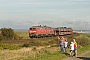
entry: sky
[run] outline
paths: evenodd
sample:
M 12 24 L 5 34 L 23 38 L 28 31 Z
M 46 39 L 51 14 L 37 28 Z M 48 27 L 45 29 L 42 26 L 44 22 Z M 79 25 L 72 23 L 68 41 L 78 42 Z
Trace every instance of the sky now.
M 84 30 L 90 30 L 90 26 L 89 28 L 90 24 L 90 0 L 0 0 L 0 28 L 7 28 L 7 27 L 15 29 L 27 29 L 31 27 L 31 26 L 44 25 L 50 26 L 53 27 L 70 27 L 77 30 L 83 29 Z

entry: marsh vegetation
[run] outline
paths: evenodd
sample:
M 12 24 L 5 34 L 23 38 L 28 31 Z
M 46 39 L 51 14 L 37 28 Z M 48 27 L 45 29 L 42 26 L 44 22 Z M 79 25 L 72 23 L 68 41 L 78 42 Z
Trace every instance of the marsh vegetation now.
M 14 31 L 14 35 L 15 34 L 17 39 L 6 40 L 5 38 L 5 40 L 1 40 L 0 43 L 0 59 L 3 60 L 58 60 L 62 59 L 66 57 L 68 57 L 69 53 L 69 47 L 68 50 L 67 54 L 65 53 L 61 53 L 59 52 L 59 48 L 58 44 L 57 37 L 42 38 L 29 38 L 28 33 L 27 31 Z M 76 33 L 71 34 L 73 35 L 64 36 L 68 41 L 70 45 L 70 41 L 71 42 L 73 38 L 75 38 L 78 44 L 78 54 L 83 52 L 89 49 L 90 45 L 89 46 L 90 42 L 90 34 L 87 34 L 83 33 L 85 34 L 81 33 L 83 34 L 78 33 L 80 34 Z

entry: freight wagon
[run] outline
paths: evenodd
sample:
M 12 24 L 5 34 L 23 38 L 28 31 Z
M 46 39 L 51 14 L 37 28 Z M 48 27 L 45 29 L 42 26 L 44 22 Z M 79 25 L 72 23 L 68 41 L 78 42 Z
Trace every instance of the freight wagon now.
M 73 33 L 73 29 L 71 28 L 64 27 L 54 28 L 47 26 L 43 26 L 39 25 L 41 26 L 34 26 L 30 27 L 28 31 L 30 39 L 31 38 L 37 38 L 50 37 L 64 35 L 69 35 Z
M 56 27 L 54 31 L 56 32 L 54 34 L 58 36 L 63 35 L 71 35 L 73 33 L 73 29 L 72 28 L 62 27 L 58 27 L 57 29 Z

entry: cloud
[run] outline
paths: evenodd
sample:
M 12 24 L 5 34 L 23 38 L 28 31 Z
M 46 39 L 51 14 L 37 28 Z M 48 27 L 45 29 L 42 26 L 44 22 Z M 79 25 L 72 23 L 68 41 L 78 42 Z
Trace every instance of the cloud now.
M 82 19 L 78 19 L 76 20 L 72 20 L 67 22 L 63 22 L 64 25 L 70 26 L 74 29 L 90 29 L 89 27 L 90 23 L 90 21 L 80 20 Z
M 80 28 L 85 29 L 83 28 L 88 28 L 90 24 L 90 11 L 89 13 L 90 9 L 90 0 L 7 0 L 9 1 L 5 0 L 1 0 L 3 1 L 0 1 L 0 27 L 6 27 L 21 28 L 28 28 L 29 26 L 41 24 L 44 25 L 48 25 L 53 27 L 54 25 L 54 27 L 61 26 L 70 26 L 76 29 Z M 80 18 L 82 19 L 77 19 Z
M 35 23 L 31 21 L 29 21 L 25 22 L 27 21 L 19 21 L 15 22 L 17 21 L 5 20 L 0 20 L 0 28 L 6 28 L 10 27 L 8 28 L 20 29 L 26 29 L 33 25 Z
M 64 22 L 52 20 L 46 20 L 48 21 L 42 21 L 37 23 L 40 25 L 45 25 L 53 27 L 60 27 L 64 26 L 63 23 Z
M 31 26 L 40 25 L 44 25 L 52 27 L 70 27 L 74 29 L 79 29 L 77 30 L 82 29 L 90 29 L 89 27 L 90 25 L 90 21 L 80 20 L 82 19 L 75 19 L 77 20 L 63 21 L 65 22 L 59 21 L 57 21 L 53 20 L 55 21 L 50 20 L 44 21 L 36 21 L 38 22 L 32 21 L 17 21 L 17 22 L 9 20 L 0 20 L 0 28 L 2 28 L 6 27 L 7 29 L 7 27 L 15 29 L 27 29 L 31 27 Z
M 13 21 L 7 20 L 0 20 L 0 27 L 4 28 L 5 27 L 12 27 L 14 23 Z

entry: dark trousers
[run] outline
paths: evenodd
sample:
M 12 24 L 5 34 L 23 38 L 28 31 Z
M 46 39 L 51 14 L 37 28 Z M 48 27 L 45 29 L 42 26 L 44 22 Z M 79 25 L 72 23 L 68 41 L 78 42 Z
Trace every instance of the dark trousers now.
M 64 52 L 64 45 L 60 45 L 60 52 Z

